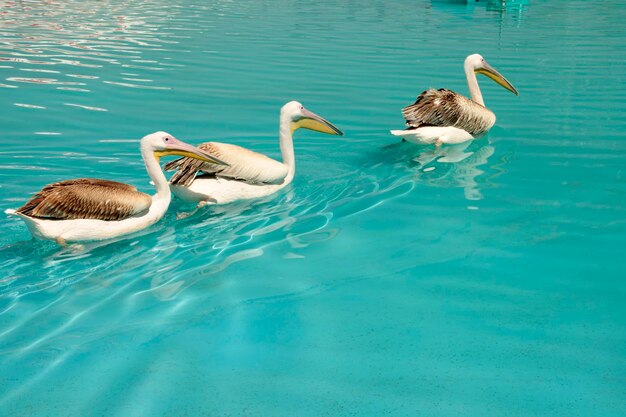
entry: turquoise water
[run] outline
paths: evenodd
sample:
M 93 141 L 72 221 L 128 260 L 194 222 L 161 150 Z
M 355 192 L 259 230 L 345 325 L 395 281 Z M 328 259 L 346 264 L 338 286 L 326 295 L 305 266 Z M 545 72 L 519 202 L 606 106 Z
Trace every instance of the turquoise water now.
M 362 2 L 42 1 L 0 1 L 0 124 L 3 134 L 0 169 L 0 210 L 18 206 L 47 182 L 84 176 L 115 179 L 152 191 L 138 152 L 138 138 L 160 129 L 192 143 L 210 140 L 238 143 L 278 158 L 278 109 L 294 98 L 346 131 L 343 139 L 300 130 L 295 138 L 297 170 L 294 186 L 268 200 L 197 210 L 176 200 L 158 225 L 116 241 L 61 248 L 49 242 L 33 241 L 21 221 L 3 217 L 0 245 L 0 416 L 623 416 L 626 412 L 626 241 L 625 101 L 626 73 L 626 7 L 618 1 L 528 1 L 515 3 L 447 1 Z M 387 131 L 404 126 L 399 110 L 426 87 L 444 87 L 467 93 L 461 65 L 465 55 L 478 51 L 521 91 L 518 98 L 482 76 L 480 80 L 486 104 L 499 116 L 497 124 L 487 136 L 464 146 L 435 149 L 397 142 Z

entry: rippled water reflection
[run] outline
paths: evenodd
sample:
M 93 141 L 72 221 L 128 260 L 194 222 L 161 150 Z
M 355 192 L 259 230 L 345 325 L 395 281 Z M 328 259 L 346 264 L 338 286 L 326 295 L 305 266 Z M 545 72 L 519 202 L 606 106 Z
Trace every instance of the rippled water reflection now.
M 139 137 L 163 129 L 186 141 L 218 140 L 236 143 L 278 157 L 278 110 L 283 103 L 296 98 L 346 131 L 341 139 L 300 131 L 295 139 L 297 172 L 294 185 L 275 196 L 258 201 L 198 209 L 175 201 L 163 220 L 146 231 L 112 241 L 62 247 L 32 240 L 21 222 L 5 218 L 0 241 L 0 415 L 220 415 L 453 415 L 618 416 L 624 408 L 625 332 L 621 255 L 625 231 L 624 123 L 624 8 L 619 2 L 441 1 L 304 3 L 292 2 L 0 1 L 0 119 L 3 129 L 0 169 L 0 209 L 16 207 L 47 182 L 75 177 L 111 178 L 151 190 L 138 150 Z M 426 87 L 445 87 L 466 93 L 461 61 L 470 52 L 480 52 L 522 92 L 517 98 L 486 79 L 480 80 L 486 102 L 499 118 L 490 135 L 471 143 L 437 149 L 397 142 L 387 131 L 402 126 L 399 110 Z

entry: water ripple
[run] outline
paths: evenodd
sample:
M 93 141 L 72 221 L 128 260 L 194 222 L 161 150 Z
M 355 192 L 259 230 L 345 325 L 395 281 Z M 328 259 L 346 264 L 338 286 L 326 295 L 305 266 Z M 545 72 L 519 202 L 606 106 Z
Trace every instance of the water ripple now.
M 265 2 L 0 0 L 0 102 L 4 112 L 0 199 L 1 208 L 18 207 L 46 183 L 77 176 L 119 180 L 153 193 L 137 148 L 139 137 L 162 128 L 191 143 L 214 140 L 236 143 L 278 158 L 277 111 L 286 100 L 297 99 L 347 132 L 342 139 L 299 130 L 295 140 L 297 172 L 294 184 L 276 195 L 256 201 L 196 209 L 175 199 L 163 220 L 142 232 L 109 241 L 66 246 L 32 240 L 21 221 L 5 217 L 0 242 L 0 414 L 5 415 L 377 415 L 614 415 L 623 408 L 623 290 L 620 257 L 626 231 L 623 120 L 622 12 L 613 4 L 422 0 L 391 5 L 384 2 Z M 481 79 L 484 96 L 499 120 L 488 136 L 470 143 L 436 149 L 397 142 L 387 131 L 403 124 L 399 111 L 427 86 L 465 90 L 461 63 L 468 50 L 481 52 L 522 91 L 518 98 Z

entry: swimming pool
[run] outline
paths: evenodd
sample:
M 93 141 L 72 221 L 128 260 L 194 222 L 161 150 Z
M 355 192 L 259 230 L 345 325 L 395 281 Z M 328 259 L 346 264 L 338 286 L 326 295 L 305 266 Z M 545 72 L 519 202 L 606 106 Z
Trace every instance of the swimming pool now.
M 484 2 L 447 1 L 351 2 L 53 1 L 0 2 L 0 116 L 3 138 L 0 172 L 0 210 L 18 206 L 47 182 L 78 177 L 110 178 L 152 193 L 138 150 L 138 140 L 147 133 L 163 129 L 190 143 L 214 140 L 236 143 L 278 158 L 278 110 L 292 98 L 332 121 L 347 134 L 342 139 L 305 131 L 296 133 L 296 176 L 293 186 L 271 199 L 197 210 L 176 200 L 163 220 L 148 230 L 113 241 L 61 248 L 49 242 L 33 241 L 21 221 L 4 217 L 0 246 L 0 415 L 29 416 L 384 416 L 621 416 L 626 408 L 626 330 L 624 243 L 626 224 L 625 59 L 626 7 L 618 1 Z M 460 147 L 431 148 L 399 143 L 388 131 L 404 127 L 400 111 L 427 87 L 448 88 L 466 94 L 462 60 L 474 51 L 480 53 L 520 90 L 517 98 L 482 76 L 479 80 L 486 104 L 499 118 L 489 135 Z

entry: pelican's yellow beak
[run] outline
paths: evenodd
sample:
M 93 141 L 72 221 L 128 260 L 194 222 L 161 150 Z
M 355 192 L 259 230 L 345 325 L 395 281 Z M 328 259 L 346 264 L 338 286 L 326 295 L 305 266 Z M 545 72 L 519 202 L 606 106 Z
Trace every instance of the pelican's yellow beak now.
M 154 152 L 155 157 L 160 158 L 164 156 L 174 155 L 179 156 L 187 157 L 219 165 L 229 166 L 229 164 L 189 144 L 183 142 L 171 137 L 169 142 L 166 144 L 166 148 L 161 150 L 155 151 Z
M 297 120 L 292 122 L 292 133 L 296 130 L 300 128 L 304 128 L 328 134 L 334 135 L 338 135 L 343 136 L 343 132 L 331 123 L 321 117 L 310 111 L 306 109 L 301 110 L 302 117 Z
M 475 72 L 485 75 L 490 78 L 503 87 L 516 95 L 519 95 L 519 93 L 515 87 L 502 75 L 494 68 L 485 61 L 483 61 L 481 67 L 476 69 Z

